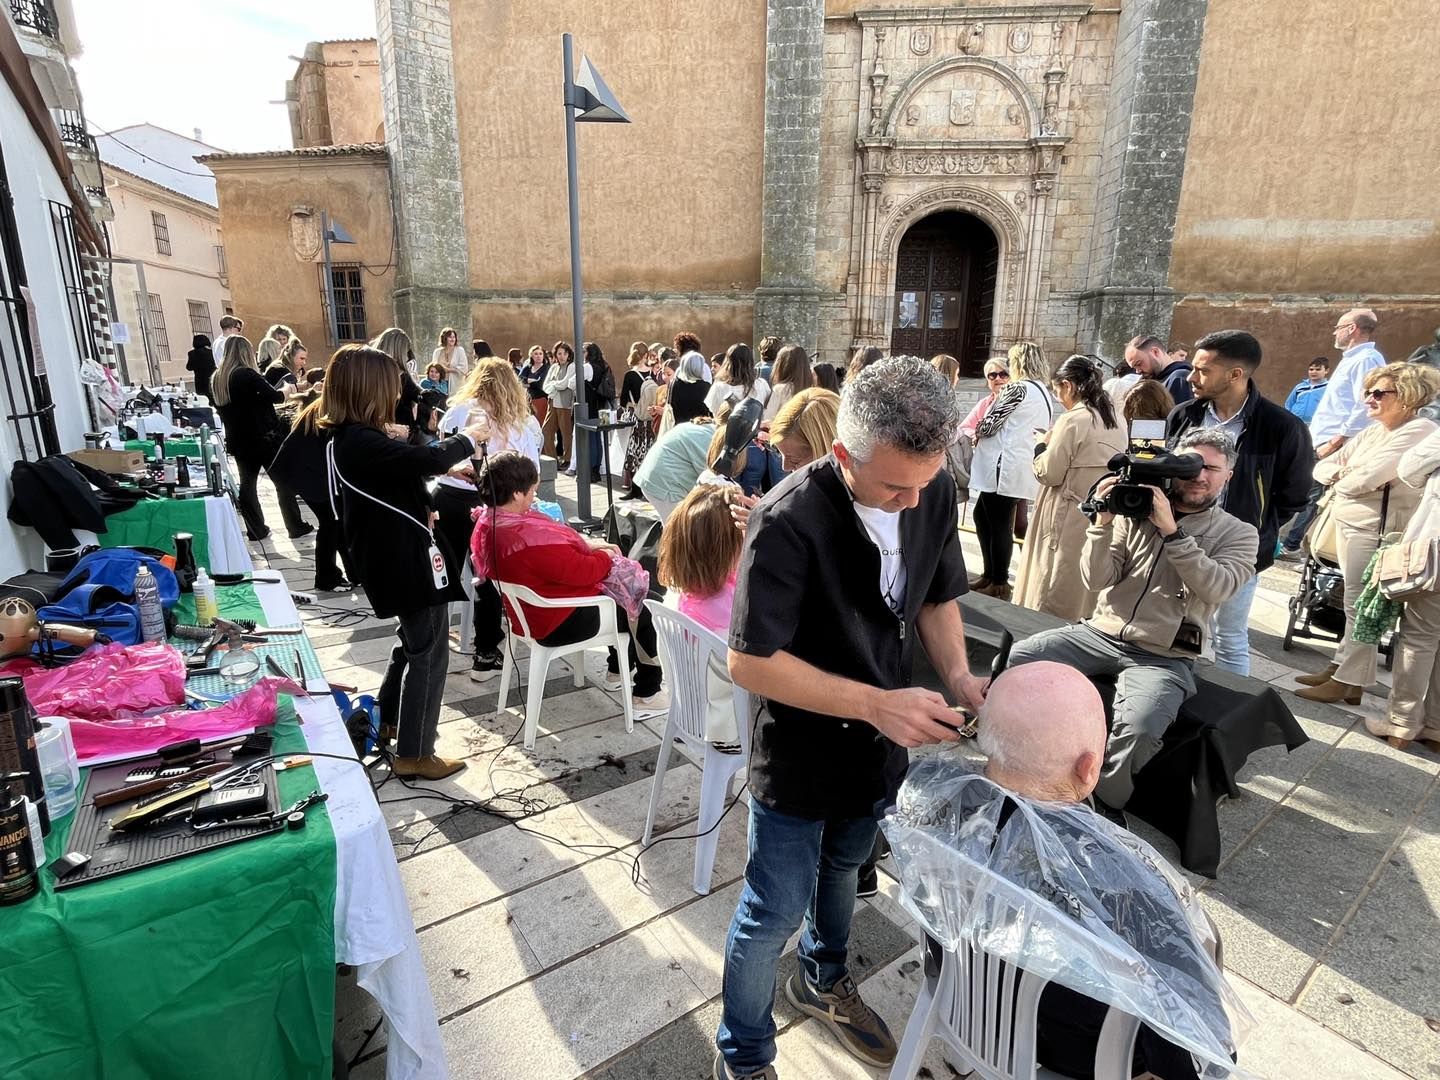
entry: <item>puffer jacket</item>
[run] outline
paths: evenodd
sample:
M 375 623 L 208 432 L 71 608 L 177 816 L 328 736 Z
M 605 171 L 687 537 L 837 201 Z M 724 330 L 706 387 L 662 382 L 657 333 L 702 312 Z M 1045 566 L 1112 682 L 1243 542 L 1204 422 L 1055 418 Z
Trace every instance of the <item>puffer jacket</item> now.
M 1233 516 L 1256 527 L 1260 538 L 1254 564 L 1256 574 L 1272 566 L 1280 526 L 1307 505 L 1315 459 L 1307 427 L 1296 416 L 1260 395 L 1252 380 L 1241 412 L 1243 428 L 1238 443 L 1238 458 L 1219 505 Z M 1208 402 L 1195 400 L 1175 406 L 1167 419 L 1167 439 L 1172 446 L 1184 433 L 1204 425 Z
M 1216 506 L 1177 519 L 1187 536 L 1166 544 L 1151 521 L 1118 517 L 1107 525 L 1094 523 L 1088 528 L 1079 566 L 1083 587 L 1100 593 L 1090 625 L 1105 634 L 1160 656 L 1194 659 L 1195 654 L 1171 647 L 1183 621 L 1200 629 L 1203 652 L 1209 653 L 1209 627 L 1216 608 L 1234 596 L 1255 573 L 1254 560 L 1258 537 L 1256 529 Z

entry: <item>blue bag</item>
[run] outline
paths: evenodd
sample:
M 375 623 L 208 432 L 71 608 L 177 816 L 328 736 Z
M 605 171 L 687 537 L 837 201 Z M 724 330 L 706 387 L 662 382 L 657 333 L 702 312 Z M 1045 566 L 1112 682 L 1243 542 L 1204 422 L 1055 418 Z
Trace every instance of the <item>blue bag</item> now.
M 141 565 L 147 566 L 156 579 L 163 608 L 168 612 L 177 602 L 180 595 L 179 584 L 174 572 L 160 562 L 158 555 L 127 546 L 94 551 L 82 558 L 65 578 L 56 602 L 60 602 L 72 589 L 85 585 L 108 586 L 118 591 L 125 601 L 133 602 L 135 598 L 135 580 Z

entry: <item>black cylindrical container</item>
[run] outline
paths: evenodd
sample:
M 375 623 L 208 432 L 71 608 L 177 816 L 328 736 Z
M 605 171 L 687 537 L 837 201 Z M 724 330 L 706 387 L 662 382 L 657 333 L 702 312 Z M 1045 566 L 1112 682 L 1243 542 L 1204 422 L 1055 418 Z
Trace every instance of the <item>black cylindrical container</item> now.
M 50 820 L 38 755 L 35 743 L 35 713 L 26 696 L 22 680 L 17 677 L 0 678 L 0 775 L 25 772 L 26 779 L 10 781 L 6 787 L 11 796 L 27 796 L 35 805 L 41 821 L 42 837 L 50 833 Z M 0 801 L 5 801 L 4 795 L 0 792 Z
M 81 556 L 81 550 L 78 546 L 69 548 L 54 549 L 47 552 L 45 558 L 47 572 L 51 573 L 68 574 L 78 562 Z
M 33 854 L 29 815 L 25 798 L 2 795 L 0 799 L 0 905 L 14 904 L 28 899 L 38 891 L 38 876 Z
M 174 538 L 176 557 L 175 572 L 181 592 L 191 592 L 198 572 L 193 547 L 193 535 L 189 533 L 175 533 Z
M 179 487 L 188 488 L 191 484 L 191 477 L 188 456 L 179 456 L 177 474 Z

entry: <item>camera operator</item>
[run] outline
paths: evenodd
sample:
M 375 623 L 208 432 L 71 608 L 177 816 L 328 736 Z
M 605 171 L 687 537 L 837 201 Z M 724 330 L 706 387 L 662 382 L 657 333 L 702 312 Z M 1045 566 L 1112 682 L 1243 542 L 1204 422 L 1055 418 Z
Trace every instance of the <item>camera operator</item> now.
M 1210 428 L 1191 431 L 1178 441 L 1176 455 L 1194 454 L 1204 463 L 1197 478 L 1171 480 L 1169 493 L 1151 484 L 1152 502 L 1148 518 L 1116 516 L 1105 502 L 1122 478 L 1112 474 L 1099 481 L 1095 499 L 1105 507 L 1093 517 L 1079 561 L 1083 587 L 1100 591 L 1095 613 L 1087 622 L 1043 632 L 1014 646 L 1010 665 L 1042 660 L 1065 662 L 1088 676 L 1117 675 L 1113 722 L 1096 795 L 1102 813 L 1121 809 L 1133 793 L 1133 775 L 1153 757 L 1184 700 L 1194 693 L 1193 661 L 1206 651 L 1212 615 L 1253 575 L 1258 532 L 1216 505 L 1238 457 L 1234 439 L 1222 430 Z

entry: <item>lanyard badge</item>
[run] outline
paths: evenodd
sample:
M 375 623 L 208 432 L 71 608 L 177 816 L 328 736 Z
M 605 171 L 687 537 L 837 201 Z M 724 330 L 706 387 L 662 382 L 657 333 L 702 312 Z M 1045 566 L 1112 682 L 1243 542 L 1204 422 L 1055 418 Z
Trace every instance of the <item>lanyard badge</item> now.
M 432 538 L 428 552 L 434 584 L 437 590 L 442 590 L 448 587 L 448 574 L 444 557 Z

